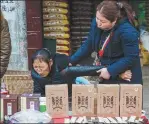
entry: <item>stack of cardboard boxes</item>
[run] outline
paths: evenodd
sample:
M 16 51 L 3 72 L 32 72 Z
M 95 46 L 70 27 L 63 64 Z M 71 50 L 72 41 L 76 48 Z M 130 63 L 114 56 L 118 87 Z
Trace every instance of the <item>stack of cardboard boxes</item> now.
M 103 84 L 98 84 L 96 88 L 94 85 L 79 85 L 73 84 L 72 87 L 72 116 L 79 117 L 85 116 L 90 117 L 105 117 L 103 118 L 110 117 L 128 117 L 132 116 L 141 117 L 142 105 L 142 85 L 136 84 L 132 85 L 124 84 L 119 85 L 115 84 L 111 84 L 107 85 Z M 54 118 L 60 118 L 69 117 L 68 92 L 68 88 L 67 84 L 62 84 L 60 85 L 47 85 L 46 88 L 46 106 L 48 114 Z M 6 115 L 10 116 L 19 111 L 26 110 L 26 109 L 39 110 L 39 102 L 40 94 L 27 94 L 17 95 L 13 94 L 15 95 L 2 95 L 1 98 L 1 120 L 3 120 L 5 115 Z M 95 92 L 96 90 L 97 88 L 97 92 Z
M 97 85 L 97 89 L 98 89 L 97 95 L 95 95 L 95 90 L 94 85 L 77 85 L 73 84 L 72 87 L 72 115 L 75 116 L 87 116 L 110 117 L 126 117 L 135 116 L 139 117 L 141 116 L 142 106 L 142 85 L 136 84 L 132 85 L 126 84 L 117 85 L 117 84 L 106 85 L 102 84 Z M 68 99 L 67 93 L 67 89 L 66 85 L 62 85 L 58 86 L 55 85 L 51 86 L 47 86 L 46 89 L 47 105 L 47 109 L 50 115 L 54 112 L 54 116 L 52 117 L 56 117 L 57 114 L 58 116 L 59 117 L 65 117 L 69 116 L 68 113 Z M 60 104 L 61 102 L 61 107 L 57 106 L 57 111 L 54 111 L 55 106 Z M 61 114 L 60 114 L 59 110 L 60 108 L 61 110 Z M 97 103 L 95 102 L 96 100 L 94 99 L 97 99 Z M 66 106 L 64 110 L 63 107 Z M 52 95 L 54 96 L 52 99 Z M 96 112 L 97 109 L 97 114 Z

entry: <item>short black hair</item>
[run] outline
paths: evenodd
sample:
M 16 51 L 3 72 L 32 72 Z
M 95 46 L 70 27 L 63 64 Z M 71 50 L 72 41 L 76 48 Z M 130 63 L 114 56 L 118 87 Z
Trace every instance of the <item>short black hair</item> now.
M 38 59 L 47 63 L 49 63 L 49 60 L 52 59 L 52 55 L 50 51 L 50 50 L 47 49 L 47 48 L 43 48 L 38 50 L 33 54 L 32 59 L 32 65 L 34 62 L 34 60 Z

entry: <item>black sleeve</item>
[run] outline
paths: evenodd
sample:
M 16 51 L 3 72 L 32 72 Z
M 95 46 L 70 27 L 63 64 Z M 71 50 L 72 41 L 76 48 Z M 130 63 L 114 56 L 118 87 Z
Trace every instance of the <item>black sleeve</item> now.
M 56 54 L 55 59 L 55 61 L 58 67 L 59 71 L 61 71 L 67 67 L 69 63 L 69 56 L 62 54 Z
M 40 83 L 41 82 L 36 81 L 36 79 L 33 79 L 34 83 L 33 84 L 33 93 L 40 93 L 42 96 L 45 95 L 45 89 L 43 89 Z
M 43 97 L 45 94 L 45 89 L 43 85 L 44 85 L 43 81 L 42 83 L 40 79 L 38 79 L 36 73 L 35 74 L 34 70 L 31 71 L 31 76 L 33 80 L 33 93 L 40 93 Z

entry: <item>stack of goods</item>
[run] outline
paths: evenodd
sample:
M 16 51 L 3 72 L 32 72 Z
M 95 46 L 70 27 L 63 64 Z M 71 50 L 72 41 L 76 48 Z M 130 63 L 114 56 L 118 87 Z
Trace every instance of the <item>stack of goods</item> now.
M 42 110 L 44 110 L 45 110 L 45 97 L 40 97 L 42 96 L 39 94 L 29 94 L 25 93 L 27 94 L 13 94 L 1 95 L 1 109 L 0 114 L 1 112 L 0 121 L 2 122 L 11 116 L 20 111 L 26 111 L 28 110 L 37 111 L 41 110 L 40 112 L 46 112 Z M 42 98 L 42 100 L 40 99 Z
M 146 1 L 146 5 L 145 3 L 146 7 L 145 5 L 146 13 L 146 19 L 147 31 L 149 31 L 149 1 L 147 0 Z
M 9 92 L 9 94 L 19 94 L 28 93 L 32 93 L 33 91 L 33 81 L 30 75 L 30 71 L 9 71 L 11 70 L 7 71 L 3 78 L 3 80 L 6 86 L 6 88 Z
M 85 85 L 85 86 L 73 84 L 72 87 L 72 114 L 73 120 L 78 119 L 76 118 L 82 117 L 80 121 L 87 117 L 96 117 L 101 121 L 108 122 L 109 121 L 114 123 L 114 119 L 116 121 L 122 122 L 123 121 L 128 122 L 136 120 L 135 122 L 139 122 L 143 120 L 139 119 L 141 117 L 142 103 L 142 85 L 137 84 L 132 85 L 124 84 L 119 85 L 115 84 L 108 85 L 102 84 L 98 84 L 96 88 L 94 85 Z M 68 112 L 68 93 L 67 88 L 68 88 L 66 84 L 62 84 L 64 85 L 52 85 L 46 86 L 46 92 L 47 110 L 50 115 L 54 118 L 58 118 L 56 117 L 62 118 L 66 117 L 67 119 L 65 120 L 70 121 L 69 115 Z M 97 89 L 97 93 L 95 96 L 95 89 Z M 120 117 L 126 117 L 122 119 Z M 96 110 L 94 109 L 97 108 Z
M 60 1 L 62 2 L 55 0 L 56 1 L 52 0 L 54 1 L 43 1 L 43 19 L 44 33 L 44 37 L 48 39 L 56 39 L 56 44 L 57 42 L 56 48 L 56 52 L 58 53 L 62 53 L 68 55 L 69 55 L 70 48 L 69 44 L 70 40 L 69 41 L 70 35 L 69 31 L 70 31 L 69 27 L 68 12 L 68 2 L 66 0 Z
M 8 115 L 8 117 L 21 110 L 22 111 L 29 109 L 33 111 L 39 111 L 41 107 L 44 107 L 44 113 L 45 111 L 45 103 L 46 105 L 47 112 L 53 119 L 54 123 L 88 123 L 92 122 L 113 123 L 143 123 L 143 121 L 148 121 L 146 117 L 141 113 L 142 107 L 142 85 L 136 84 L 131 85 L 129 84 L 123 84 L 119 85 L 115 84 L 99 84 L 95 86 L 93 85 L 80 85 L 72 84 L 72 113 L 71 118 L 69 114 L 68 97 L 68 88 L 67 84 L 60 84 L 58 85 L 48 85 L 45 87 L 46 91 L 46 100 L 39 94 L 33 94 L 11 95 L 1 95 L 1 121 L 3 121 L 4 117 Z M 95 94 L 96 91 L 96 96 Z
M 87 38 L 89 33 L 90 28 L 93 14 L 93 9 L 91 1 L 87 0 L 83 0 L 77 1 L 79 0 L 74 0 L 72 1 L 71 14 L 71 43 L 72 53 L 74 53 L 82 44 Z
M 68 112 L 68 103 L 64 100 L 68 97 L 64 95 L 67 94 L 67 86 L 63 85 L 51 86 L 47 86 L 46 89 L 46 95 L 48 102 L 47 101 L 48 110 L 52 116 L 53 118 L 53 122 L 56 123 L 95 123 L 93 122 L 102 123 L 145 123 L 143 122 L 148 120 L 141 115 L 142 103 L 142 85 L 128 85 L 124 84 L 120 85 L 112 85 L 114 84 L 108 85 L 101 84 L 97 85 L 97 87 L 98 91 L 96 97 L 94 94 L 95 89 L 94 85 L 83 86 L 74 84 L 72 87 L 72 115 L 73 116 L 69 117 Z M 94 98 L 97 98 L 97 113 L 94 111 L 95 103 Z M 56 87 L 60 87 L 58 88 L 62 90 L 56 90 Z M 59 117 L 58 119 L 54 117 Z

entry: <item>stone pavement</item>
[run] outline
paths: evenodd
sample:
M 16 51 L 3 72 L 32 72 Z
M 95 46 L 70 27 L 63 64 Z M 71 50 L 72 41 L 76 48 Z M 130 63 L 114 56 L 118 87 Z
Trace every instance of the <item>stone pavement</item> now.
M 143 68 L 142 66 L 143 80 L 143 108 L 146 112 L 146 115 L 149 120 L 149 66 L 144 66 Z

